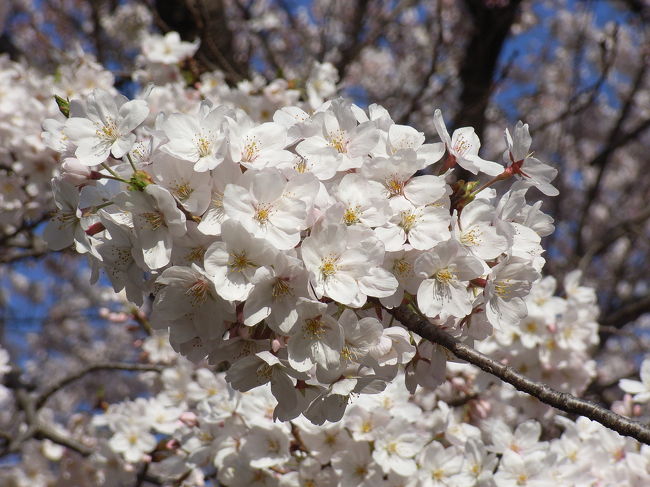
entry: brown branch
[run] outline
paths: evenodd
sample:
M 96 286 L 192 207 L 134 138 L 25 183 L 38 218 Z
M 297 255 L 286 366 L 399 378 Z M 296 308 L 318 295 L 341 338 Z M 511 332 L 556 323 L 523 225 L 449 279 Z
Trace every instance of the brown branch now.
M 611 70 L 615 63 L 618 41 L 618 27 L 617 25 L 613 37 L 614 45 L 608 49 L 604 41 L 601 42 L 601 59 L 602 67 L 599 76 L 595 82 L 573 94 L 566 104 L 566 109 L 556 116 L 542 123 L 534 128 L 532 132 L 539 132 L 554 124 L 581 113 L 587 109 L 595 103 L 602 87 L 607 79 Z
M 646 313 L 650 312 L 650 294 L 640 297 L 636 297 L 627 302 L 623 303 L 617 310 L 603 317 L 599 320 L 604 327 L 620 328 L 626 324 L 637 319 L 637 318 Z
M 521 0 L 513 0 L 503 7 L 492 7 L 487 5 L 481 0 L 465 0 L 464 3 L 473 24 L 473 28 L 469 39 L 465 47 L 463 60 L 459 70 L 460 81 L 462 85 L 462 89 L 459 99 L 460 107 L 454 121 L 453 126 L 458 127 L 470 126 L 474 128 L 477 135 L 481 138 L 485 123 L 485 114 L 492 91 L 498 62 L 504 43 L 510 33 L 511 27 L 515 20 Z
M 638 136 L 650 126 L 650 119 L 640 123 L 632 130 L 623 135 L 623 127 L 632 110 L 636 96 L 642 86 L 648 70 L 647 62 L 643 62 L 636 74 L 629 93 L 625 100 L 614 125 L 602 150 L 587 165 L 598 168 L 598 174 L 594 183 L 587 192 L 576 232 L 576 238 L 575 253 L 581 256 L 584 252 L 584 240 L 582 234 L 590 213 L 591 208 L 598 196 L 605 172 L 613 154 L 617 149 Z
M 594 239 L 593 244 L 589 247 L 580 260 L 578 267 L 584 271 L 590 263 L 592 258 L 606 250 L 620 238 L 628 234 L 634 233 L 635 231 L 640 230 L 640 226 L 650 219 L 650 208 L 647 208 L 646 210 L 631 218 L 622 221 L 604 231 L 599 238 Z
M 157 365 L 133 363 L 107 362 L 88 365 L 82 369 L 63 378 L 53 384 L 38 395 L 35 400 L 35 407 L 39 408 L 43 407 L 48 399 L 54 394 L 66 386 L 82 378 L 88 374 L 96 371 L 107 370 L 136 371 L 144 372 L 149 371 L 162 372 L 162 367 Z
M 419 317 L 403 305 L 388 311 L 409 330 L 434 343 L 441 345 L 457 357 L 470 363 L 512 385 L 518 390 L 526 393 L 553 407 L 568 413 L 582 415 L 603 425 L 623 435 L 632 437 L 645 444 L 650 444 L 650 427 L 619 415 L 593 403 L 576 397 L 570 394 L 554 390 L 545 384 L 532 381 L 512 368 L 497 361 L 483 354 L 463 343 L 437 326 Z
M 92 449 L 72 438 L 60 433 L 39 420 L 37 412 L 36 399 L 33 395 L 29 393 L 26 387 L 21 381 L 16 384 L 7 384 L 13 387 L 17 407 L 24 412 L 27 428 L 14 437 L 8 447 L 8 452 L 13 453 L 18 452 L 24 442 L 32 438 L 41 439 L 47 439 L 74 451 L 85 457 L 89 456 L 93 453 Z
M 442 18 L 442 2 L 438 0 L 436 4 L 436 27 L 437 33 L 435 42 L 433 42 L 431 59 L 428 71 L 426 72 L 418 90 L 410 97 L 408 109 L 401 115 L 398 124 L 404 124 L 408 123 L 417 106 L 421 104 L 423 96 L 438 68 L 438 60 L 442 45 L 444 44 Z

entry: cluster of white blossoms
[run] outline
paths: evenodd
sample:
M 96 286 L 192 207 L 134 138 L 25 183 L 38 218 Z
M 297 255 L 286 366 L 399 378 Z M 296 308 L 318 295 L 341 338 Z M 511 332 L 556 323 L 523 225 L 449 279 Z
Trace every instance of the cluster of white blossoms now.
M 44 76 L 34 69 L 10 60 L 7 55 L 0 55 L 0 150 L 0 232 L 6 237 L 16 234 L 21 228 L 39 220 L 44 211 L 52 207 L 50 179 L 60 171 L 58 157 L 59 141 L 41 137 L 43 119 L 56 116 L 58 109 L 52 98 L 55 94 L 66 97 L 89 95 L 97 87 L 114 94 L 114 76 L 88 56 L 80 54 L 58 70 L 55 76 Z M 44 128 L 55 130 L 50 124 L 59 125 L 59 120 L 51 119 Z
M 189 358 L 229 366 L 228 381 L 241 392 L 269 382 L 278 402 L 274 416 L 285 421 L 303 414 L 316 424 L 340 419 L 352 394 L 377 393 L 395 378 L 401 366 L 406 367 L 408 388 L 433 385 L 432 367 L 444 371 L 445 355 L 433 353 L 430 343 L 419 343 L 387 312 L 404 302 L 464 340 L 483 340 L 494 330 L 519 330 L 527 313 L 526 299 L 544 264 L 540 239 L 552 231 L 551 218 L 524 199 L 531 185 L 549 195 L 557 193 L 550 182 L 557 172 L 531 156 L 528 126 L 518 122 L 512 134 L 506 129 L 504 164 L 480 158 L 478 137 L 469 126 L 449 134 L 439 110 L 433 116 L 441 143 L 425 143 L 424 135 L 412 127 L 395 124 L 384 108 L 372 104 L 367 111 L 341 98 L 328 101 L 309 113 L 297 105 L 276 109 L 270 122 L 259 122 L 232 104 L 213 104 L 208 97 L 182 112 L 152 114 L 147 97 L 131 100 L 100 89 L 69 103 L 67 120 L 46 120 L 44 138 L 60 141 L 61 175 L 52 181 L 58 211 L 43 234 L 54 250 L 74 245 L 78 252 L 88 254 L 97 273 L 104 271 L 117 291 L 124 290 L 129 300 L 140 305 L 147 294 L 154 294 L 152 325 L 169 331 L 173 348 Z M 490 178 L 480 186 L 477 182 L 449 184 L 455 166 Z M 521 179 L 500 196 L 489 185 L 515 177 Z
M 136 465 L 148 464 L 147 473 L 165 485 L 202 486 L 216 482 L 226 487 L 290 487 L 307 486 L 330 487 L 423 487 L 585 485 L 646 485 L 650 478 L 650 449 L 582 417 L 574 421 L 558 416 L 529 420 L 531 403 L 523 403 L 514 415 L 512 398 L 483 391 L 465 401 L 460 400 L 470 392 L 459 385 L 476 370 L 467 365 L 454 364 L 444 385 L 434 391 L 422 387 L 413 396 L 398 382 L 391 382 L 381 394 L 357 396 L 339 421 L 317 426 L 301 417 L 285 423 L 273 420 L 276 403 L 272 384 L 241 393 L 232 389 L 227 382 L 248 390 L 255 378 L 232 371 L 218 374 L 178 357 L 168 345 L 166 332 L 159 332 L 146 339 L 142 346 L 150 362 L 167 364 L 160 374 L 146 372 L 142 376 L 154 392 L 152 396 L 111 404 L 75 435 L 87 445 L 93 445 L 94 453 L 87 460 L 75 455 L 57 456 L 51 445 L 33 453 L 35 462 L 43 456 L 58 463 L 60 475 L 76 485 L 133 485 L 141 470 Z M 20 469 L 12 469 L 10 479 L 20 479 Z M 561 319 L 570 314 L 566 307 L 557 316 Z M 556 303 L 569 302 L 554 296 Z

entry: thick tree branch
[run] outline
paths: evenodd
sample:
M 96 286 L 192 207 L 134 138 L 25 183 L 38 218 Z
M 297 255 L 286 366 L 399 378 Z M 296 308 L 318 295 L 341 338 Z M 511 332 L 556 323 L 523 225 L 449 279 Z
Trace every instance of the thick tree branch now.
M 465 4 L 473 22 L 473 30 L 465 49 L 465 53 L 459 72 L 462 90 L 459 100 L 460 107 L 453 124 L 456 127 L 470 126 L 474 128 L 477 135 L 481 137 L 485 123 L 485 114 L 491 94 L 498 62 L 504 43 L 510 32 L 511 27 L 515 19 L 521 0 L 513 0 L 503 7 L 490 6 L 481 0 L 465 0 Z
M 632 437 L 645 444 L 650 444 L 650 427 L 619 415 L 593 403 L 576 397 L 567 393 L 557 391 L 542 383 L 532 381 L 512 368 L 497 361 L 481 353 L 450 335 L 439 327 L 424 320 L 404 306 L 399 307 L 388 311 L 408 329 L 428 340 L 444 347 L 457 357 L 470 363 L 512 385 L 518 390 L 530 394 L 546 404 L 568 413 L 582 415 L 603 425 L 623 435 Z

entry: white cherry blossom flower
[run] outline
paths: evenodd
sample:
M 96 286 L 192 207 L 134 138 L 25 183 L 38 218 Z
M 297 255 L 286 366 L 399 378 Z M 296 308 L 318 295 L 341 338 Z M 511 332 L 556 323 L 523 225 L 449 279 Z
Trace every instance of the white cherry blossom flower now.
M 487 281 L 484 293 L 486 304 L 485 310 L 488 319 L 492 325 L 498 328 L 502 326 L 509 327 L 516 327 L 527 314 L 527 309 L 523 298 L 528 295 L 533 282 L 540 277 L 538 272 L 525 260 L 515 257 L 504 259 L 491 269 Z
M 173 238 L 182 236 L 187 230 L 185 216 L 177 207 L 173 196 L 163 187 L 153 184 L 148 184 L 143 191 L 136 191 L 122 192 L 115 197 L 115 203 L 120 209 L 131 213 L 137 243 L 142 250 L 145 264 L 153 270 L 166 266 L 170 262 Z
M 120 428 L 109 441 L 110 447 L 117 453 L 122 454 L 127 462 L 134 463 L 140 462 L 145 454 L 151 451 L 156 445 L 156 440 L 154 436 L 142 428 L 134 425 L 129 425 Z
M 342 327 L 337 320 L 327 313 L 327 305 L 316 301 L 302 299 L 297 303 L 298 320 L 292 331 L 288 343 L 288 353 L 290 365 L 299 372 L 306 372 L 316 364 L 328 371 L 339 365 L 340 355 L 344 344 Z
M 113 95 L 106 91 L 98 89 L 87 97 L 85 104 L 71 102 L 71 117 L 66 121 L 64 133 L 76 147 L 75 154 L 80 163 L 92 166 L 105 162 L 110 154 L 119 159 L 129 152 L 136 140 L 136 135 L 132 132 L 148 117 L 149 109 L 145 100 L 129 100 L 121 95 Z
M 248 171 L 240 180 L 238 184 L 230 184 L 224 189 L 223 205 L 225 213 L 229 218 L 237 221 L 253 235 L 266 240 L 279 250 L 287 250 L 296 246 L 300 240 L 300 231 L 306 227 L 307 209 L 307 204 L 292 194 L 292 188 L 298 189 L 299 181 L 295 180 L 289 184 L 278 170 Z M 308 187 L 298 192 L 315 193 L 318 187 L 317 179 L 308 177 L 300 177 L 300 182 Z
M 645 403 L 650 401 L 650 359 L 646 359 L 641 363 L 640 374 L 641 381 L 626 379 L 621 379 L 619 382 L 619 387 L 624 391 L 630 394 L 633 394 L 633 400 L 638 403 Z
M 414 426 L 403 420 L 395 419 L 384 428 L 377 435 L 372 456 L 376 463 L 381 466 L 384 473 L 393 472 L 403 476 L 409 476 L 415 474 L 417 470 L 417 465 L 414 457 L 426 443 L 426 439 L 418 433 Z
M 419 256 L 415 263 L 416 272 L 419 276 L 425 278 L 418 288 L 417 299 L 419 308 L 426 316 L 435 317 L 441 313 L 457 317 L 463 317 L 469 314 L 473 308 L 467 289 L 469 281 L 483 274 L 483 263 L 475 257 L 468 255 L 456 241 L 451 240 L 438 245 L 431 251 L 426 252 Z
M 229 301 L 242 301 L 246 299 L 254 287 L 253 279 L 257 271 L 262 267 L 272 264 L 277 252 L 264 240 L 252 237 L 240 224 L 232 220 L 228 220 L 222 224 L 222 241 L 214 242 L 207 250 L 205 254 L 205 268 L 215 285 L 216 289 L 220 296 Z
M 155 35 L 150 35 L 144 38 L 141 45 L 142 53 L 146 60 L 153 63 L 170 64 L 175 64 L 184 59 L 193 56 L 199 46 L 199 41 L 189 42 L 182 41 L 178 32 L 170 31 L 163 36 Z
M 518 121 L 514 130 L 514 138 L 506 127 L 505 132 L 505 137 L 508 148 L 504 153 L 503 158 L 508 166 L 506 170 L 522 178 L 528 184 L 538 188 L 543 193 L 548 196 L 557 196 L 559 192 L 550 182 L 557 176 L 557 170 L 533 157 L 529 151 L 532 139 L 529 133 L 528 124 Z
M 402 250 L 406 242 L 418 250 L 429 250 L 438 243 L 450 239 L 449 225 L 451 220 L 448 209 L 443 206 L 434 205 L 422 206 L 415 206 L 405 198 L 401 196 L 390 199 L 390 204 L 393 216 L 386 224 L 375 229 L 376 234 L 384 243 L 386 250 L 391 251 L 397 251 Z
M 223 105 L 215 108 L 208 102 L 203 102 L 200 106 L 198 113 L 194 115 L 175 113 L 167 117 L 161 124 L 161 128 L 169 140 L 159 148 L 177 158 L 194 163 L 194 171 L 203 172 L 213 169 L 223 162 L 225 155 L 224 145 L 226 140 L 223 128 L 225 121 L 225 116 L 229 113 L 229 109 Z
M 370 121 L 358 124 L 350 103 L 341 99 L 333 100 L 326 109 L 314 115 L 313 119 L 320 124 L 320 133 L 309 137 L 298 144 L 296 151 L 306 159 L 320 159 L 325 163 L 335 166 L 340 171 L 361 167 L 369 153 L 376 145 L 379 139 L 378 131 Z
M 194 215 L 200 215 L 204 213 L 210 204 L 211 194 L 211 187 L 210 180 L 200 173 L 189 171 L 186 162 L 168 155 L 169 154 L 161 153 L 155 159 L 150 169 L 149 169 L 157 184 L 167 189 L 182 206 L 190 213 Z
M 475 174 L 482 172 L 491 176 L 496 176 L 502 173 L 504 169 L 503 166 L 495 162 L 484 160 L 478 156 L 480 145 L 479 139 L 472 127 L 464 127 L 456 129 L 450 137 L 440 110 L 436 109 L 434 113 L 433 121 L 437 132 L 448 152 L 448 156 L 454 163 L 458 163 L 461 167 Z M 446 162 L 447 167 L 453 167 L 452 162 Z
M 483 260 L 494 260 L 509 249 L 507 236 L 499 234 L 497 227 L 491 225 L 495 218 L 495 212 L 494 207 L 480 200 L 474 200 L 464 207 L 457 222 L 458 224 L 454 226 L 454 234 L 457 240 L 473 255 Z
M 287 143 L 287 132 L 284 126 L 271 122 L 258 125 L 245 113 L 240 110 L 233 115 L 227 117 L 229 155 L 231 160 L 249 168 L 261 169 L 267 166 L 280 164 L 293 161 L 295 155 L 285 149 Z
M 339 477 L 339 485 L 342 487 L 369 487 L 377 485 L 383 475 L 380 468 L 373 460 L 370 450 L 369 444 L 365 442 L 354 442 L 344 451 L 336 452 L 332 458 L 332 466 Z

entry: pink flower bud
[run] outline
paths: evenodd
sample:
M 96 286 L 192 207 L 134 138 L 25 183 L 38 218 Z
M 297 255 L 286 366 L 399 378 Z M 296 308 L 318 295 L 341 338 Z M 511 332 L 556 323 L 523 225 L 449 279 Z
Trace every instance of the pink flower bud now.
M 197 425 L 198 423 L 198 419 L 196 415 L 194 413 L 190 412 L 185 412 L 181 414 L 179 418 L 181 422 L 182 422 L 186 425 L 192 427 Z
M 61 178 L 65 181 L 76 186 L 81 186 L 89 184 L 93 178 L 91 174 L 95 171 L 91 171 L 89 167 L 80 163 L 76 158 L 66 158 L 61 165 Z

